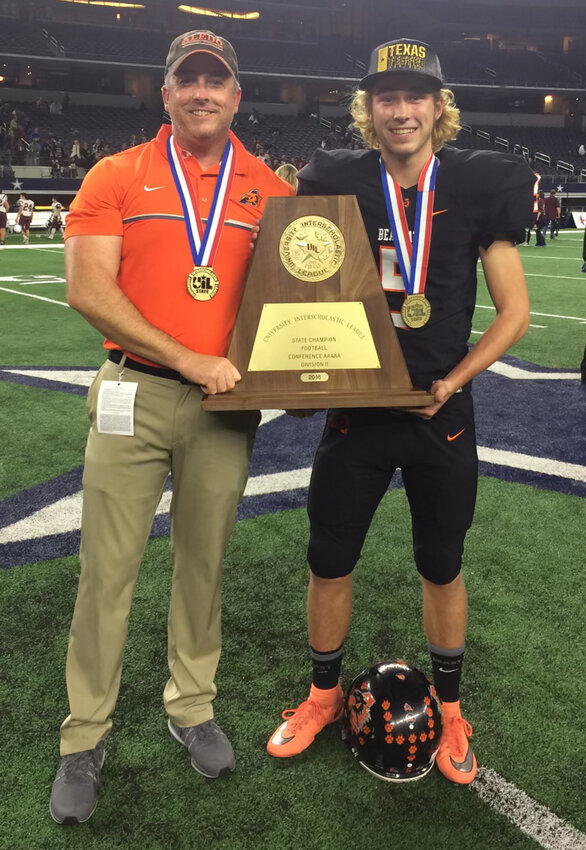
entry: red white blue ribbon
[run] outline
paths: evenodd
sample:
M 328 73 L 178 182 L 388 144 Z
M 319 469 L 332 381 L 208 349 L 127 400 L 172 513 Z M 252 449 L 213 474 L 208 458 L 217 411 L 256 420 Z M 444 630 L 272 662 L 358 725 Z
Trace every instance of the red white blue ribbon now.
M 218 248 L 229 201 L 231 187 L 235 172 L 236 160 L 232 143 L 229 138 L 224 150 L 217 179 L 211 207 L 205 230 L 199 210 L 193 184 L 183 157 L 172 134 L 167 141 L 168 160 L 175 184 L 182 205 L 188 238 L 194 263 L 194 266 L 212 267 Z
M 381 156 L 380 162 L 382 185 L 397 258 L 407 295 L 424 294 L 430 247 L 436 173 L 439 165 L 439 159 L 432 153 L 421 173 L 418 181 L 415 220 L 412 239 L 408 227 L 401 188 L 387 171 Z

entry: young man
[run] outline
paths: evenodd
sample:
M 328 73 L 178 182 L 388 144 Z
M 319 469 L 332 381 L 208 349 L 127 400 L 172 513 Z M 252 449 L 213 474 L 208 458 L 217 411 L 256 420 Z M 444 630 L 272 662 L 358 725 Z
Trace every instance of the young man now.
M 460 678 L 465 646 L 467 596 L 460 570 L 465 536 L 472 520 L 477 482 L 477 456 L 470 385 L 472 378 L 499 358 L 528 329 L 529 307 L 522 266 L 515 244 L 522 241 L 533 218 L 533 173 L 522 159 L 508 154 L 457 150 L 443 145 L 457 134 L 459 114 L 450 91 L 443 88 L 439 59 L 428 45 L 405 37 L 382 45 L 372 52 L 368 73 L 354 98 L 352 115 L 371 151 L 317 151 L 299 177 L 301 194 L 356 194 L 398 337 L 414 385 L 431 391 L 435 403 L 419 410 L 352 409 L 330 411 L 314 464 L 307 507 L 310 516 L 308 626 L 313 672 L 309 698 L 287 715 L 267 744 L 270 755 L 288 758 L 306 749 L 320 730 L 343 714 L 343 692 L 339 682 L 343 645 L 351 617 L 352 574 L 373 515 L 396 469 L 400 467 L 411 509 L 415 563 L 422 579 L 424 628 L 430 650 L 435 686 L 443 705 L 443 734 L 437 762 L 442 773 L 456 783 L 471 783 L 477 771 L 476 760 L 468 742 L 472 729 L 460 712 Z M 477 263 L 479 256 L 497 315 L 470 351 L 467 346 L 475 304 Z M 416 249 L 420 258 L 429 255 L 429 266 L 409 262 Z
M 56 232 L 58 231 L 62 231 L 62 214 L 63 208 L 61 203 L 53 196 L 51 199 L 51 217 L 49 221 L 49 229 L 48 238 L 53 239 Z
M 18 210 L 15 223 L 21 227 L 22 236 L 23 240 L 23 244 L 28 244 L 30 237 L 30 229 L 33 219 L 35 204 L 25 193 L 21 193 L 18 202 Z
M 168 629 L 169 678 L 163 696 L 170 734 L 187 749 L 193 767 L 210 779 L 229 773 L 236 767 L 232 746 L 214 719 L 215 675 L 221 648 L 221 572 L 223 556 L 245 485 L 254 434 L 260 417 L 257 411 L 206 413 L 201 408 L 202 395 L 230 391 L 240 379 L 239 371 L 225 356 L 259 222 L 267 196 L 293 194 L 293 190 L 247 152 L 229 128 L 241 98 L 236 54 L 228 41 L 204 30 L 179 35 L 169 47 L 162 96 L 172 124 L 162 126 L 154 140 L 101 160 L 86 177 L 68 215 L 65 252 L 68 302 L 105 336 L 108 356 L 87 396 L 91 427 L 85 457 L 80 582 L 70 635 L 66 671 L 70 711 L 61 728 L 61 763 L 51 794 L 51 816 L 59 823 L 86 822 L 96 807 L 104 749 L 119 689 L 130 604 L 144 549 L 169 472 L 174 482 L 171 509 L 173 574 Z M 244 203 L 254 189 L 257 206 Z
M 4 245 L 6 237 L 7 217 L 10 207 L 7 196 L 2 190 L 0 193 L 0 245 Z
M 550 239 L 554 239 L 559 228 L 559 220 L 561 216 L 561 205 L 556 193 L 556 189 L 551 188 L 549 195 L 545 198 L 544 205 L 545 224 L 542 231 L 544 236 L 547 232 L 548 226 L 550 229 Z

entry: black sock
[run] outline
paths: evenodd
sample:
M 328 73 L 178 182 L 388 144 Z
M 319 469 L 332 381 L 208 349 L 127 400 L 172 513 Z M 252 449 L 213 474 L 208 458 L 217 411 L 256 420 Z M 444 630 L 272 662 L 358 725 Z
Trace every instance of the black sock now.
M 340 675 L 343 653 L 343 644 L 338 649 L 328 652 L 318 652 L 311 647 L 312 675 L 312 682 L 318 689 L 328 689 L 336 687 L 338 683 Z
M 464 656 L 465 646 L 455 649 L 443 649 L 428 643 L 432 663 L 434 684 L 438 695 L 441 701 L 454 702 L 458 701 L 461 676 L 461 670 Z

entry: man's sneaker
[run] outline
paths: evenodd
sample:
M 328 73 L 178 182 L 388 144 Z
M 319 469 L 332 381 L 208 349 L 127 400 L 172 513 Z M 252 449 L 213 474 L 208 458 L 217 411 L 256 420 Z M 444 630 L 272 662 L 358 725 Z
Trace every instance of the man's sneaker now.
M 178 727 L 169 718 L 168 727 L 173 737 L 183 745 L 188 750 L 193 768 L 207 778 L 216 778 L 231 773 L 235 768 L 235 756 L 231 745 L 227 737 L 213 719 L 206 721 L 199 725 L 187 727 Z
M 327 725 L 336 721 L 342 716 L 344 708 L 344 697 L 342 689 L 339 684 L 334 688 L 326 690 L 318 689 L 312 683 L 309 698 L 300 704 L 297 709 L 288 709 L 282 712 L 282 716 L 285 722 L 278 727 L 271 737 L 267 745 L 267 751 L 272 756 L 284 758 L 296 755 L 305 750 L 313 741 L 316 735 Z
M 105 757 L 105 743 L 101 739 L 95 748 L 64 756 L 62 760 L 52 787 L 50 802 L 50 814 L 55 822 L 65 825 L 83 823 L 89 819 L 97 806 L 98 792 L 100 788 L 100 773 Z
M 446 778 L 458 784 L 470 784 L 474 779 L 477 772 L 477 761 L 468 741 L 473 731 L 471 726 L 461 715 L 459 701 L 451 703 L 446 702 L 442 703 L 442 733 L 436 761 L 439 769 Z

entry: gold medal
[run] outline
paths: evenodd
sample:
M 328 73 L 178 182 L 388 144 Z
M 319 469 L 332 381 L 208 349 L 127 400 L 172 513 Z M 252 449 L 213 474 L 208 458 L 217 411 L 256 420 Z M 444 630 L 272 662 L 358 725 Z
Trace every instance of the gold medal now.
M 203 266 L 195 266 L 187 278 L 187 289 L 190 295 L 197 301 L 209 301 L 215 296 L 219 288 L 219 279 L 211 267 Z
M 425 325 L 428 321 L 431 315 L 431 305 L 425 296 L 421 294 L 413 294 L 406 297 L 401 308 L 401 316 L 406 325 L 411 328 L 419 328 Z

